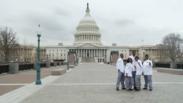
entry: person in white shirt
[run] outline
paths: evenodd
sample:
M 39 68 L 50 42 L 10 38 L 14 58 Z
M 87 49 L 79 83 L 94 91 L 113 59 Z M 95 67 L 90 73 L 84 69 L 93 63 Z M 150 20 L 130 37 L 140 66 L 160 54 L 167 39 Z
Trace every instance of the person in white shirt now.
M 143 89 L 146 90 L 147 90 L 148 86 L 149 87 L 149 91 L 152 91 L 152 70 L 153 64 L 151 60 L 149 60 L 149 56 L 147 55 L 145 55 L 145 59 L 143 63 L 143 68 L 144 78 L 145 84 Z
M 133 87 L 136 91 L 136 83 L 135 79 L 136 81 L 135 77 L 136 79 L 136 74 L 135 61 L 134 54 L 132 52 L 129 57 L 130 58 L 132 59 L 132 64 L 134 67 L 132 71 L 132 75 L 133 83 Z
M 143 69 L 142 61 L 140 60 L 138 56 L 136 56 L 135 59 L 134 65 L 136 69 L 135 83 L 135 87 L 136 86 L 135 90 L 139 91 L 141 88 L 141 77 Z
M 132 64 L 132 60 L 133 59 L 129 58 L 128 57 L 127 62 L 125 69 L 125 81 L 126 89 L 130 91 L 134 90 L 132 88 L 133 84 L 132 71 L 134 68 L 134 66 Z
M 116 86 L 116 90 L 119 91 L 119 88 L 121 82 L 121 88 L 124 89 L 125 89 L 124 78 L 125 80 L 124 73 L 124 68 L 125 70 L 124 65 L 123 58 L 123 54 L 120 54 L 120 56 L 117 61 L 116 66 L 116 68 L 118 72 L 118 74 Z

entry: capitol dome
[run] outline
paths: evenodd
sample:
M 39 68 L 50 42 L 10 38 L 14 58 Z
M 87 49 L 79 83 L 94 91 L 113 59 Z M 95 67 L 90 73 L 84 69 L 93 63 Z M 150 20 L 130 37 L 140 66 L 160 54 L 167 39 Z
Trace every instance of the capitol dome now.
M 76 32 L 74 36 L 75 36 L 75 40 L 74 45 L 77 46 L 82 46 L 84 44 L 88 44 L 88 43 L 96 46 L 100 46 L 102 45 L 101 42 L 101 35 L 99 31 L 99 27 L 97 25 L 95 21 L 91 16 L 90 13 L 89 4 L 87 3 L 86 13 L 84 17 L 79 23 L 79 24 L 76 29 Z

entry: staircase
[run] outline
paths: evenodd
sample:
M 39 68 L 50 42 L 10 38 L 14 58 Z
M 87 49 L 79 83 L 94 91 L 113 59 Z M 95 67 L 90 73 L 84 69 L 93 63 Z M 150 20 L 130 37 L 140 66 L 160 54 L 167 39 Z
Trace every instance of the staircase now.
M 95 62 L 95 59 L 91 57 L 83 57 L 81 61 L 82 62 L 90 63 L 91 62 Z

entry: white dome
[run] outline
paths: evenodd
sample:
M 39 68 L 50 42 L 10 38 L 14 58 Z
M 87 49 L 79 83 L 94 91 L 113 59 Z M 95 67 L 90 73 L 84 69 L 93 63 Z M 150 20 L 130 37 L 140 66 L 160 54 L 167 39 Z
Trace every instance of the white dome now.
M 84 17 L 79 23 L 79 24 L 76 29 L 75 38 L 74 46 L 75 45 L 77 46 L 85 44 L 86 43 L 91 43 L 95 45 L 101 45 L 101 35 L 99 31 L 99 27 L 97 25 L 95 21 L 91 16 L 90 13 L 89 5 L 87 2 L 87 7 L 85 16 Z

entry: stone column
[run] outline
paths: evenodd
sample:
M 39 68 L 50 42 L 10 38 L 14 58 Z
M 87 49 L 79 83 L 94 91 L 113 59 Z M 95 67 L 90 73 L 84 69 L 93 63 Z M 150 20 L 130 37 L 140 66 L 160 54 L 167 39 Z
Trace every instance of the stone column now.
M 77 49 L 77 57 L 79 57 L 79 49 Z
M 93 57 L 95 57 L 95 49 L 93 49 Z
M 81 50 L 79 48 L 79 57 L 81 57 Z
M 92 57 L 94 57 L 94 50 L 92 48 Z
M 90 52 L 91 52 L 89 48 L 88 50 L 89 57 L 90 59 Z
M 80 49 L 80 57 L 82 57 L 82 49 Z
M 99 58 L 99 48 L 97 51 L 97 55 Z
M 84 58 L 84 49 L 82 49 L 82 55 Z
M 83 54 L 81 54 L 83 58 L 84 56 L 84 51 L 83 48 L 81 53 Z
M 84 52 L 86 58 L 86 49 L 84 50 L 85 52 L 85 54 Z
M 95 58 L 96 56 L 96 48 L 94 52 Z
M 87 52 L 88 57 L 90 58 L 90 49 L 88 49 Z
M 85 49 L 83 49 L 83 57 L 85 57 Z
M 99 49 L 99 57 L 101 57 L 101 49 Z
M 86 49 L 86 56 L 87 58 L 88 49 Z
M 102 49 L 102 57 L 104 57 L 104 49 Z
M 87 57 L 87 50 L 86 48 L 85 57 Z
M 83 51 L 83 55 L 82 53 L 83 57 L 85 57 L 85 53 L 84 55 L 85 51 L 85 49 L 81 50 Z
M 98 48 L 98 58 L 100 56 L 99 52 L 100 50 Z
M 93 57 L 95 57 L 95 48 L 93 51 Z
M 92 50 L 90 48 L 90 57 L 92 57 L 92 52 L 91 54 Z
M 93 51 L 93 57 L 95 57 L 95 48 Z

